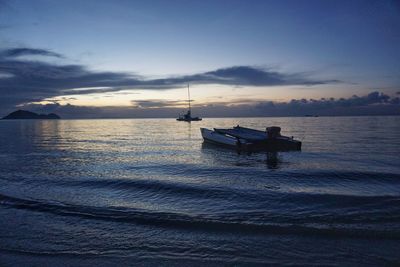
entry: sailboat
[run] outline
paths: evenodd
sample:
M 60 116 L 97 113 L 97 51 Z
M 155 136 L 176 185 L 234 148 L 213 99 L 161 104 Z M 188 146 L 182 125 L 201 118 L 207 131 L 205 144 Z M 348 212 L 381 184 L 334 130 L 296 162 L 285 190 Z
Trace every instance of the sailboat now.
M 203 119 L 199 117 L 192 117 L 191 114 L 191 105 L 190 94 L 189 83 L 188 85 L 188 110 L 186 114 L 180 114 L 178 118 L 175 120 L 180 121 L 184 121 L 188 122 L 195 121 L 200 121 Z

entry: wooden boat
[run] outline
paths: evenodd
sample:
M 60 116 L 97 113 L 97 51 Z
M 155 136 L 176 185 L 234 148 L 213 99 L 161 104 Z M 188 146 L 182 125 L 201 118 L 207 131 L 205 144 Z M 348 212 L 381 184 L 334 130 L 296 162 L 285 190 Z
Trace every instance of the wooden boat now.
M 231 148 L 233 149 L 251 151 L 278 151 L 301 150 L 301 142 L 293 139 L 293 137 L 282 136 L 280 133 L 280 127 L 269 127 L 264 131 L 239 126 L 227 129 L 219 129 L 215 128 L 212 130 L 204 128 L 201 128 L 201 133 L 204 140 L 206 142 Z

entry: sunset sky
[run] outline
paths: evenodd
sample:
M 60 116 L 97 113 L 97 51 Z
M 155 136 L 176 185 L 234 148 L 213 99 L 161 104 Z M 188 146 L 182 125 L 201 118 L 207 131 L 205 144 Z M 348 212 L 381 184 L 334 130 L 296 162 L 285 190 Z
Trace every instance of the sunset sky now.
M 217 111 L 224 116 L 245 114 L 250 116 L 287 115 L 308 112 L 330 115 L 339 107 L 341 115 L 367 109 L 373 114 L 400 114 L 400 1 L 232 1 L 130 1 L 126 0 L 110 1 L 0 0 L 0 117 L 18 108 L 30 109 L 43 112 L 57 112 L 69 118 L 90 110 L 90 117 L 133 117 L 172 116 L 183 109 L 187 95 L 186 86 L 190 84 L 193 103 L 200 115 L 211 116 Z M 276 110 L 259 108 L 270 105 L 280 109 L 281 114 Z M 292 105 L 305 105 L 305 110 L 292 109 Z

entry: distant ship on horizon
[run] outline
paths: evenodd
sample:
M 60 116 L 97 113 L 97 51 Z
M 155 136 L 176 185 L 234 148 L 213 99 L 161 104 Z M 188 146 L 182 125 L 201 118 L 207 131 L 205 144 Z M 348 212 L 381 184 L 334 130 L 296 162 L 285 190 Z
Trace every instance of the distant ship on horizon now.
M 190 102 L 191 102 L 190 98 L 190 94 L 189 83 L 188 85 L 188 110 L 186 114 L 179 114 L 179 117 L 175 120 L 180 121 L 184 121 L 188 122 L 195 121 L 201 121 L 202 119 L 203 118 L 197 117 L 192 117 L 191 114 L 191 106 Z

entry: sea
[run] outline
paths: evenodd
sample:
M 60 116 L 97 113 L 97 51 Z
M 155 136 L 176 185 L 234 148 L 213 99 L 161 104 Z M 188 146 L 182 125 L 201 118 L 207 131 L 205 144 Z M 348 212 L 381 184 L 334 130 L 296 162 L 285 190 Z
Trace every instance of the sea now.
M 269 118 L 206 118 L 199 122 L 179 122 L 173 119 L 32 120 L 0 121 L 0 266 L 400 266 L 400 116 L 373 117 L 291 117 Z M 268 126 L 280 126 L 283 134 L 302 141 L 302 151 L 282 152 L 241 153 L 203 143 L 199 127 L 213 128 L 230 127 L 238 125 L 264 130 Z

